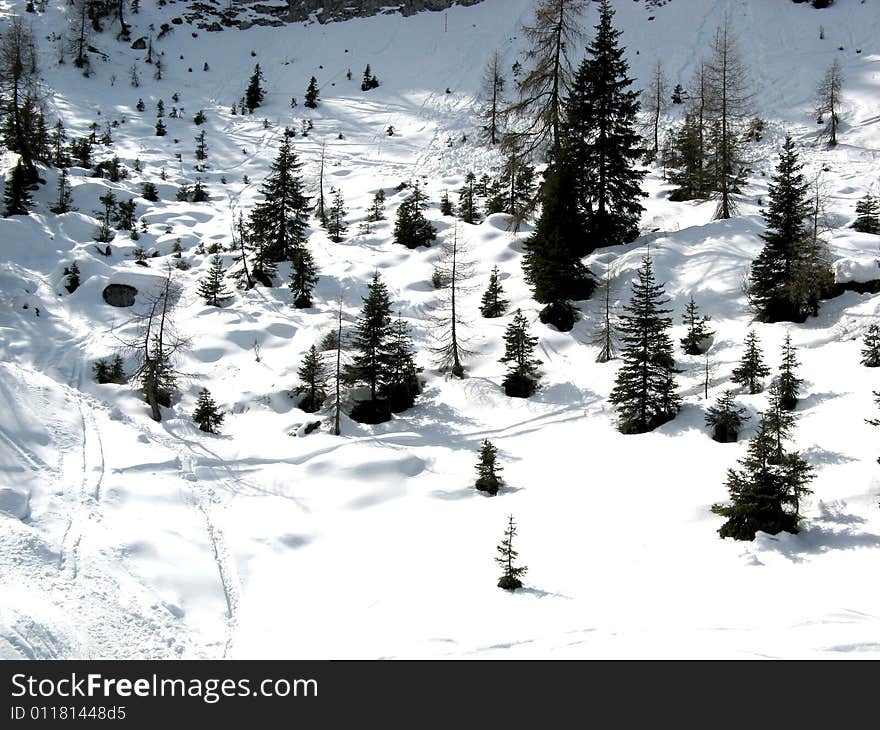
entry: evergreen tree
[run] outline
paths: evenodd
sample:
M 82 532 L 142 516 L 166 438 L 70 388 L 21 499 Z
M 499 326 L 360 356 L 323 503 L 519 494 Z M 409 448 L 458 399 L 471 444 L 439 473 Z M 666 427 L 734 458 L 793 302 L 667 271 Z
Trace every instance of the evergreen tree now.
M 444 191 L 440 199 L 440 211 L 441 215 L 446 216 L 450 216 L 454 215 L 454 208 L 450 198 L 447 191 Z
M 265 94 L 261 84 L 263 77 L 259 62 L 257 63 L 251 76 L 245 94 L 245 104 L 249 112 L 251 113 L 262 104 Z
M 708 315 L 700 316 L 699 309 L 692 296 L 683 315 L 683 322 L 688 329 L 687 335 L 680 341 L 687 355 L 699 355 L 705 353 L 707 346 L 707 341 L 714 336 L 714 332 L 708 328 L 707 324 L 712 318 Z
M 498 582 L 498 587 L 508 590 L 515 590 L 523 586 L 521 579 L 527 572 L 527 566 L 515 566 L 514 562 L 518 556 L 518 552 L 513 548 L 513 540 L 516 534 L 516 526 L 512 515 L 510 515 L 507 529 L 504 533 L 504 538 L 497 548 L 499 555 L 495 560 L 504 572 Z
M 749 417 L 745 408 L 738 406 L 734 399 L 734 392 L 729 390 L 718 398 L 715 404 L 707 410 L 705 421 L 709 426 L 713 427 L 713 440 L 723 443 L 728 443 L 737 441 L 741 427 Z
M 75 292 L 81 284 L 80 271 L 79 267 L 76 261 L 74 261 L 69 268 L 65 268 L 64 273 L 67 279 L 65 287 L 69 294 Z
M 625 49 L 618 44 L 621 33 L 611 25 L 614 13 L 609 0 L 602 0 L 599 11 L 600 17 L 594 41 L 588 46 L 587 55 L 577 71 L 566 105 L 566 121 L 563 134 L 566 139 L 566 153 L 571 156 L 576 199 L 582 214 L 584 228 L 579 239 L 581 256 L 598 247 L 623 243 L 637 238 L 642 207 L 638 199 L 644 196 L 640 186 L 645 173 L 634 166 L 642 154 L 641 140 L 635 129 L 639 109 L 638 92 L 628 89 L 632 84 L 624 54 Z
M 369 64 L 367 64 L 363 76 L 361 87 L 361 91 L 367 91 L 379 87 L 379 80 L 373 75 Z
M 764 248 L 752 264 L 750 278 L 750 298 L 762 321 L 803 321 L 807 314 L 807 306 L 796 286 L 799 262 L 810 238 L 806 222 L 810 209 L 808 198 L 809 184 L 805 181 L 794 143 L 789 135 L 785 142 L 775 174 L 769 187 L 770 204 L 764 213 L 768 230 L 761 236 L 765 242 Z
M 478 205 L 476 199 L 475 187 L 476 179 L 473 172 L 468 172 L 465 179 L 465 185 L 459 190 L 459 201 L 458 210 L 461 220 L 470 224 L 476 224 L 479 220 Z
M 864 342 L 864 346 L 861 352 L 862 357 L 861 364 L 867 367 L 880 367 L 880 326 L 876 323 L 871 323 L 865 333 Z
M 158 191 L 156 185 L 151 182 L 144 182 L 142 186 L 141 197 L 150 202 L 158 202 Z
M 209 270 L 205 277 L 199 283 L 198 294 L 204 299 L 206 304 L 212 306 L 217 307 L 221 306 L 222 301 L 232 296 L 225 286 L 224 277 L 223 261 L 220 255 L 212 256 Z
M 538 338 L 528 334 L 528 323 L 521 310 L 517 309 L 513 319 L 509 324 L 504 334 L 505 348 L 505 354 L 498 360 L 503 364 L 507 364 L 507 372 L 502 384 L 508 396 L 525 398 L 531 396 L 538 387 L 540 376 L 538 368 L 542 361 L 533 356 L 534 349 L 538 342 Z
M 498 474 L 503 469 L 496 464 L 497 454 L 497 448 L 488 440 L 484 440 L 481 447 L 476 467 L 477 475 L 475 486 L 477 490 L 486 492 L 495 496 L 504 482 Z
M 56 205 L 51 208 L 52 212 L 56 214 L 62 214 L 73 210 L 71 188 L 69 182 L 69 176 L 66 168 L 60 168 L 57 188 L 58 194 Z
M 327 384 L 330 376 L 329 370 L 321 354 L 313 344 L 305 355 L 300 366 L 297 371 L 300 383 L 294 390 L 295 395 L 302 396 L 297 407 L 308 413 L 313 413 L 319 410 L 325 401 Z
M 756 394 L 763 390 L 763 379 L 770 374 L 770 368 L 764 364 L 763 356 L 760 346 L 760 342 L 756 333 L 750 330 L 745 339 L 745 349 L 740 364 L 733 371 L 731 379 L 734 383 L 739 384 L 748 389 L 749 394 Z
M 490 318 L 496 318 L 504 315 L 509 304 L 508 300 L 504 299 L 504 293 L 502 285 L 500 281 L 498 267 L 494 266 L 491 273 L 488 286 L 482 297 L 481 302 L 480 311 L 483 317 Z
M 336 188 L 334 195 L 333 201 L 327 216 L 327 231 L 332 241 L 339 243 L 343 241 L 347 226 L 345 219 L 346 213 L 342 191 Z
M 709 179 L 706 169 L 705 147 L 702 124 L 695 112 L 688 112 L 673 134 L 671 145 L 671 155 L 664 161 L 669 181 L 678 187 L 669 194 L 669 201 L 680 201 L 707 198 L 710 192 L 708 185 Z
M 375 194 L 367 215 L 367 221 L 375 223 L 385 219 L 384 208 L 386 197 L 385 193 L 383 189 L 379 189 Z
M 436 229 L 425 217 L 422 211 L 419 198 L 414 192 L 399 205 L 394 230 L 394 241 L 411 249 L 423 246 L 429 246 L 436 238 Z
M 319 91 L 316 78 L 313 75 L 310 79 L 307 89 L 305 97 L 304 105 L 309 108 L 315 109 L 318 105 L 319 97 Z
M 167 136 L 167 130 L 165 125 L 162 119 L 157 119 L 155 127 L 155 136 Z
M 113 240 L 115 233 L 111 227 L 111 221 L 116 217 L 118 205 L 116 197 L 112 190 L 107 189 L 105 193 L 98 198 L 103 208 L 94 214 L 99 217 L 99 227 L 95 235 L 95 240 L 102 242 L 107 243 Z
M 665 315 L 672 311 L 663 307 L 667 302 L 663 285 L 656 283 L 651 256 L 646 254 L 636 282 L 632 283 L 632 298 L 620 318 L 619 330 L 623 344 L 621 355 L 623 361 L 610 400 L 618 409 L 618 429 L 625 434 L 645 433 L 674 418 L 680 407 L 680 398 L 676 391 L 674 379 L 675 366 L 672 341 L 668 333 L 673 321 Z
M 8 217 L 14 215 L 27 215 L 32 202 L 31 196 L 29 191 L 28 174 L 24 164 L 19 160 L 7 178 L 4 195 L 5 209 L 4 215 Z
M 195 183 L 192 190 L 191 201 L 195 203 L 206 202 L 209 198 L 207 191 L 200 177 Z
M 208 155 L 207 154 L 206 134 L 203 129 L 195 138 L 196 145 L 195 152 L 195 159 L 200 163 L 204 163 L 207 159 Z M 204 164 L 200 164 L 195 167 L 199 171 L 204 170 L 205 166 Z
M 49 142 L 52 156 L 51 160 L 53 165 L 58 168 L 66 168 L 70 163 L 66 145 L 68 139 L 62 119 L 58 119 L 55 124 Z
M 553 324 L 561 331 L 568 331 L 573 327 L 575 315 L 567 301 L 587 299 L 595 287 L 589 271 L 582 263 L 578 252 L 583 229 L 582 217 L 577 209 L 573 177 L 567 159 L 552 162 L 545 171 L 540 196 L 542 207 L 534 232 L 526 241 L 523 265 L 526 280 L 532 288 L 535 300 L 548 305 L 542 313 L 542 321 Z
M 309 199 L 304 193 L 304 185 L 299 172 L 303 164 L 298 161 L 289 137 L 285 135 L 276 158 L 272 165 L 270 175 L 266 178 L 260 190 L 263 200 L 255 206 L 251 213 L 251 238 L 259 244 L 264 259 L 274 262 L 292 259 L 294 248 L 305 245 L 310 206 Z M 261 270 L 265 268 L 261 260 Z
M 753 540 L 758 530 L 774 535 L 784 531 L 797 534 L 800 517 L 799 508 L 802 497 L 811 493 L 807 486 L 813 477 L 813 469 L 795 452 L 779 451 L 766 418 L 762 415 L 757 435 L 749 442 L 747 455 L 739 461 L 742 470 L 729 469 L 726 486 L 730 495 L 730 505 L 713 505 L 712 512 L 728 519 L 719 530 L 720 536 L 741 540 Z
M 871 234 L 880 235 L 880 199 L 870 194 L 867 194 L 858 201 L 855 209 L 857 217 L 852 226 L 856 231 Z
M 781 408 L 789 411 L 794 409 L 798 401 L 800 389 L 804 381 L 796 376 L 796 371 L 799 363 L 796 357 L 796 352 L 791 342 L 790 334 L 787 334 L 782 351 L 782 362 L 777 382 L 779 393 Z
M 194 421 L 198 424 L 201 431 L 213 434 L 217 433 L 225 418 L 225 414 L 221 412 L 207 388 L 202 388 L 196 402 L 196 408 L 192 416 Z
M 505 159 L 498 184 L 486 206 L 486 213 L 503 212 L 513 216 L 515 224 L 521 222 L 529 215 L 535 203 L 535 172 L 534 167 L 523 160 L 516 150 L 510 150 Z
M 418 376 L 421 370 L 416 364 L 414 358 L 414 348 L 409 327 L 405 321 L 398 316 L 391 327 L 386 369 L 381 388 L 381 394 L 386 400 L 392 413 L 399 413 L 409 408 L 414 404 L 415 396 L 422 392 Z
M 291 261 L 291 267 L 290 288 L 293 295 L 293 305 L 297 308 L 308 308 L 312 307 L 311 293 L 319 278 L 313 256 L 304 244 L 296 246 L 293 250 Z
M 362 383 L 369 387 L 369 401 L 357 404 L 351 415 L 353 419 L 366 423 L 379 423 L 390 419 L 390 410 L 387 404 L 380 400 L 380 393 L 388 369 L 390 344 L 392 336 L 391 305 L 387 288 L 376 271 L 368 289 L 368 295 L 363 300 L 363 309 L 356 326 L 352 345 L 357 352 L 352 362 L 346 369 L 346 379 L 353 383 Z

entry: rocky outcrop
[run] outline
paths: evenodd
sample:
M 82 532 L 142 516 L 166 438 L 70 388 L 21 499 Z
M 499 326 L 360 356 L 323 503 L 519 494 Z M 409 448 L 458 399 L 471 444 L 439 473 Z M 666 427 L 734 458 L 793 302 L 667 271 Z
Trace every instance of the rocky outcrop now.
M 112 306 L 119 307 L 129 307 L 134 304 L 137 293 L 137 288 L 123 284 L 109 284 L 103 291 L 103 297 L 106 303 Z
M 383 14 L 400 14 L 407 16 L 424 11 L 441 11 L 455 5 L 469 6 L 477 4 L 483 0 L 396 0 L 315 0 L 239 0 L 238 8 L 249 10 L 264 19 L 261 23 L 259 17 L 239 18 L 240 22 L 258 24 L 264 24 L 268 21 L 300 22 L 315 18 L 319 23 L 324 23 Z

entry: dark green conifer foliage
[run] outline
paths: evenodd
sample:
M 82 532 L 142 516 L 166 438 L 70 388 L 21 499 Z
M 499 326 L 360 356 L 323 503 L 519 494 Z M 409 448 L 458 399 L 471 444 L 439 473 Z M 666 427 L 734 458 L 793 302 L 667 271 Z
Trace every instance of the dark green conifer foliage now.
M 210 267 L 207 274 L 200 282 L 198 290 L 199 295 L 204 299 L 205 303 L 211 306 L 219 307 L 225 299 L 229 298 L 231 295 L 225 285 L 225 276 L 223 266 L 223 258 L 219 255 L 214 255 L 211 259 Z
M 475 484 L 476 489 L 494 495 L 498 492 L 503 483 L 503 481 L 499 475 L 502 469 L 496 462 L 497 458 L 497 448 L 488 440 L 484 440 L 481 447 L 476 467 L 477 477 Z
M 151 182 L 143 182 L 141 196 L 148 201 L 153 202 L 158 202 L 158 191 L 156 185 Z
M 483 317 L 490 318 L 496 318 L 504 315 L 507 309 L 509 302 L 504 297 L 504 291 L 501 283 L 497 266 L 495 266 L 491 272 L 488 287 L 482 296 L 480 310 Z
M 765 242 L 764 248 L 752 264 L 750 278 L 750 297 L 761 321 L 804 321 L 808 312 L 797 283 L 800 260 L 810 241 L 810 233 L 806 222 L 810 213 L 809 186 L 802 173 L 802 167 L 791 138 L 787 136 L 776 171 L 769 186 L 769 206 L 764 213 L 767 229 L 762 236 Z
M 119 384 L 124 384 L 126 380 L 122 358 L 117 352 L 109 362 L 105 359 L 98 360 L 93 365 L 93 373 L 95 381 L 100 384 L 106 384 L 110 383 Z
M 319 97 L 319 91 L 316 78 L 313 75 L 310 79 L 305 96 L 304 105 L 309 108 L 315 109 L 318 105 Z
M 704 354 L 708 348 L 708 341 L 714 336 L 714 332 L 710 330 L 707 324 L 712 318 L 707 315 L 701 316 L 692 295 L 683 316 L 683 322 L 688 328 L 687 335 L 680 341 L 687 355 L 697 355 Z
M 196 408 L 192 415 L 193 419 L 199 426 L 200 430 L 207 433 L 217 434 L 226 416 L 219 409 L 207 388 L 202 388 L 196 402 Z
M 291 262 L 290 288 L 293 295 L 293 305 L 297 308 L 308 308 L 312 307 L 311 293 L 319 278 L 313 256 L 304 244 L 294 247 Z
M 459 201 L 458 210 L 460 219 L 467 223 L 474 224 L 479 222 L 479 215 L 475 187 L 476 183 L 476 179 L 473 172 L 468 172 L 465 181 L 465 185 L 459 190 Z
M 414 193 L 408 197 L 399 205 L 394 230 L 394 241 L 411 249 L 424 246 L 429 246 L 436 238 L 436 229 L 425 217 L 422 211 L 420 197 Z
M 803 380 L 797 377 L 796 373 L 799 363 L 796 356 L 796 351 L 791 342 L 790 334 L 787 334 L 782 351 L 782 362 L 780 368 L 780 373 L 777 380 L 781 408 L 785 410 L 793 410 L 797 404 Z
M 880 326 L 876 323 L 872 323 L 868 328 L 865 334 L 863 348 L 861 352 L 862 357 L 861 364 L 867 367 L 880 367 Z
M 504 533 L 504 540 L 496 547 L 499 554 L 495 559 L 504 572 L 498 582 L 498 587 L 508 590 L 515 590 L 523 586 L 521 578 L 527 573 L 527 566 L 516 566 L 515 563 L 518 553 L 513 546 L 513 539 L 517 533 L 515 523 L 512 515 L 510 515 L 507 529 Z
M 712 508 L 713 513 L 728 519 L 719 530 L 721 538 L 730 537 L 737 540 L 754 540 L 757 531 L 761 531 L 775 535 L 782 531 L 798 533 L 800 502 L 804 496 L 811 493 L 807 486 L 813 477 L 813 470 L 797 453 L 780 450 L 767 418 L 762 415 L 757 434 L 749 443 L 747 455 L 739 461 L 742 470 L 729 469 L 726 486 L 730 496 L 730 503 L 726 505 L 715 504 Z
M 103 195 L 98 198 L 102 208 L 94 214 L 99 218 L 99 227 L 96 232 L 95 236 L 95 240 L 106 243 L 112 241 L 115 235 L 110 222 L 116 217 L 117 211 L 117 200 L 115 195 L 112 190 L 107 189 Z
M 250 78 L 248 86 L 245 93 L 245 102 L 249 112 L 253 113 L 256 108 L 260 107 L 264 99 L 265 93 L 262 87 L 263 76 L 259 63 L 255 65 L 253 73 Z
M 332 241 L 339 243 L 343 241 L 347 226 L 345 218 L 347 212 L 344 205 L 344 201 L 341 189 L 336 189 L 334 193 L 333 201 L 327 215 L 327 222 L 326 227 L 329 235 Z
M 764 362 L 759 340 L 755 332 L 750 330 L 745 339 L 745 347 L 740 364 L 733 371 L 731 380 L 735 383 L 739 384 L 746 388 L 751 395 L 763 391 L 763 379 L 770 374 L 770 369 Z
M 28 173 L 20 159 L 7 177 L 4 196 L 5 210 L 4 216 L 8 217 L 14 215 L 27 215 L 32 202 L 29 190 Z
M 728 390 L 718 398 L 715 404 L 707 410 L 705 419 L 707 424 L 713 428 L 713 439 L 721 443 L 730 443 L 738 440 L 739 432 L 744 422 L 749 419 L 746 409 L 735 403 L 733 391 Z
M 156 123 L 155 130 L 155 136 L 166 136 L 167 130 L 165 125 L 162 119 L 158 119 Z
M 708 198 L 711 193 L 711 176 L 707 174 L 704 145 L 699 118 L 694 114 L 688 113 L 679 127 L 673 132 L 670 157 L 666 161 L 668 179 L 678 187 L 669 194 L 670 201 L 678 201 Z
M 540 380 L 540 373 L 537 367 L 543 362 L 533 356 L 534 349 L 538 342 L 538 338 L 528 334 L 528 323 L 521 310 L 517 309 L 513 319 L 507 327 L 504 335 L 505 347 L 505 354 L 498 360 L 509 367 L 502 384 L 508 396 L 525 398 L 531 396 L 537 388 Z
M 56 214 L 62 214 L 73 210 L 71 188 L 69 182 L 69 176 L 66 169 L 62 168 L 59 173 L 58 186 L 57 184 L 58 197 L 55 205 L 50 210 Z
M 632 284 L 632 296 L 620 317 L 619 331 L 622 342 L 621 358 L 622 362 L 610 400 L 618 409 L 618 429 L 624 434 L 635 434 L 647 432 L 674 418 L 680 407 L 680 398 L 676 391 L 674 376 L 676 372 L 672 341 L 668 333 L 673 321 L 667 316 L 671 310 L 664 308 L 668 301 L 662 284 L 656 283 L 651 256 L 646 254 L 637 279 Z
M 858 201 L 855 209 L 857 216 L 852 228 L 860 232 L 872 234 L 880 234 L 880 199 L 870 194 L 867 194 Z
M 440 199 L 440 211 L 441 215 L 446 216 L 450 216 L 454 215 L 454 208 L 447 191 L 444 191 Z
M 65 287 L 69 294 L 76 291 L 80 285 L 81 281 L 79 267 L 76 261 L 73 261 L 69 268 L 65 268 L 65 273 L 67 280 Z
M 298 407 L 305 412 L 313 413 L 319 410 L 325 401 L 327 385 L 330 377 L 330 370 L 316 346 L 312 345 L 305 355 L 297 372 L 300 383 L 294 390 L 295 395 L 301 396 Z
M 525 254 L 523 264 L 526 281 L 530 284 L 535 300 L 544 304 L 560 304 L 589 298 L 595 286 L 589 271 L 583 264 L 578 253 L 583 235 L 584 225 L 581 215 L 578 211 L 572 171 L 566 159 L 552 163 L 545 171 L 540 195 L 542 207 L 534 232 L 525 242 Z
M 587 55 L 577 71 L 566 104 L 566 120 L 563 133 L 566 143 L 566 153 L 572 157 L 577 201 L 584 218 L 585 229 L 579 239 L 579 254 L 583 255 L 598 247 L 623 243 L 633 240 L 638 236 L 640 217 L 643 209 L 639 199 L 644 196 L 640 186 L 645 173 L 635 166 L 643 153 L 641 139 L 636 130 L 639 109 L 638 92 L 629 88 L 634 81 L 628 76 L 629 67 L 624 57 L 625 49 L 619 45 L 620 31 L 612 26 L 614 11 L 609 0 L 602 0 L 599 10 L 600 17 L 595 37 L 587 49 Z
M 390 419 L 390 410 L 386 402 L 380 399 L 380 393 L 388 370 L 392 337 L 391 304 L 387 288 L 377 271 L 369 285 L 367 297 L 363 298 L 363 309 L 356 325 L 352 346 L 357 352 L 350 365 L 346 369 L 346 379 L 352 383 L 361 383 L 369 387 L 370 401 L 358 403 L 351 415 L 353 419 L 366 423 L 379 423 Z
M 384 375 L 380 393 L 386 400 L 392 413 L 399 413 L 409 408 L 414 404 L 415 398 L 422 390 L 418 375 L 421 371 L 414 361 L 414 348 L 409 327 L 405 321 L 399 317 L 392 323 L 387 358 L 387 367 Z
M 378 222 L 385 219 L 384 209 L 386 197 L 386 195 L 383 189 L 379 189 L 375 194 L 367 215 L 367 221 L 373 223 Z
M 299 172 L 302 166 L 298 160 L 288 135 L 284 135 L 278 154 L 272 165 L 270 174 L 263 183 L 260 190 L 263 200 L 255 206 L 251 214 L 250 238 L 258 241 L 262 248 L 263 257 L 273 262 L 292 259 L 294 248 L 305 244 L 310 206 L 309 198 L 304 194 L 304 186 Z

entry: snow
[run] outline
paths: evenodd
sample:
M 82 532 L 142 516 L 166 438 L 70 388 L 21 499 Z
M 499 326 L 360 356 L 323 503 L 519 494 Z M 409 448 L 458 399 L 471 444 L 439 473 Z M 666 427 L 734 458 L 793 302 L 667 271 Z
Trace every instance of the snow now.
M 796 446 L 818 471 L 802 532 L 741 543 L 719 539 L 711 505 L 726 498 L 723 481 L 754 431 L 754 418 L 737 444 L 716 444 L 703 424 L 702 359 L 680 356 L 683 411 L 650 435 L 622 436 L 608 400 L 618 364 L 597 364 L 591 338 L 600 302 L 583 302 L 583 318 L 569 334 L 542 325 L 521 273 L 523 231 L 512 235 L 502 214 L 458 229 L 478 267 L 465 305 L 472 358 L 465 381 L 445 380 L 430 364 L 431 314 L 438 298 L 429 281 L 438 248 L 409 251 L 390 242 L 399 183 L 421 176 L 434 205 L 428 214 L 444 236 L 452 231 L 435 206 L 444 190 L 456 191 L 468 170 L 491 172 L 498 158 L 478 145 L 473 103 L 486 57 L 497 46 L 508 68 L 522 48 L 520 24 L 531 16 L 528 0 L 489 0 L 476 6 L 403 18 L 395 16 L 192 35 L 184 24 L 155 45 L 165 54 L 162 82 L 140 61 L 142 87 L 130 88 L 127 69 L 144 54 L 103 35 L 90 80 L 58 57 L 47 36 L 64 28 L 63 3 L 34 18 L 52 114 L 62 113 L 71 136 L 86 134 L 92 119 L 118 119 L 113 147 L 130 176 L 112 184 L 71 168 L 75 213 L 51 215 L 57 174 L 49 169 L 33 215 L 0 220 L 0 658 L 669 657 L 863 657 L 880 655 L 880 589 L 872 578 L 880 548 L 878 442 L 870 391 L 878 389 L 877 373 L 859 365 L 860 337 L 880 315 L 880 295 L 844 293 L 803 325 L 753 323 L 741 285 L 764 230 L 760 210 L 783 135 L 794 135 L 811 175 L 821 170 L 836 228 L 828 234 L 840 281 L 861 281 L 876 269 L 880 239 L 850 230 L 856 199 L 875 188 L 880 135 L 880 17 L 870 4 L 842 0 L 823 12 L 791 3 L 679 0 L 651 10 L 631 1 L 616 4 L 633 71 L 644 79 L 661 56 L 673 82 L 685 82 L 728 12 L 756 77 L 756 108 L 769 125 L 736 219 L 710 223 L 715 203 L 670 203 L 656 169 L 647 177 L 643 237 L 631 245 L 596 252 L 587 262 L 596 273 L 615 267 L 622 302 L 648 244 L 675 311 L 675 338 L 683 336 L 680 316 L 691 294 L 713 319 L 711 403 L 727 386 L 748 328 L 754 328 L 773 367 L 787 333 L 799 351 L 807 392 L 798 407 Z M 321 144 L 326 142 L 328 183 L 342 187 L 349 212 L 349 240 L 335 245 L 317 228 L 309 240 L 322 276 L 310 310 L 294 310 L 287 286 L 238 293 L 224 308 L 205 307 L 195 290 L 211 256 L 194 253 L 197 244 L 228 243 L 234 214 L 254 203 L 287 123 L 308 179 L 315 181 Z M 373 270 L 382 272 L 398 311 L 411 324 L 428 386 L 414 408 L 374 428 L 342 419 L 343 437 L 330 436 L 326 412 L 316 433 L 297 436 L 309 420 L 290 396 L 301 354 L 334 327 L 339 295 L 350 328 Z M 134 285 L 142 298 L 156 291 L 177 238 L 188 261 L 178 326 L 193 342 L 183 361 L 180 394 L 157 425 L 131 387 L 94 384 L 89 367 L 131 334 L 130 311 L 105 305 L 100 293 L 109 282 Z M 482 289 L 496 263 L 512 308 L 522 307 L 540 341 L 544 386 L 529 400 L 508 399 L 502 391 L 501 335 L 510 317 L 484 321 L 475 314 Z M 842 143 L 832 151 L 815 145 L 812 88 L 835 56 L 847 76 Z M 150 228 L 137 243 L 117 235 L 109 258 L 96 253 L 93 215 L 106 182 L 121 200 L 134 196 Z M 493 557 L 510 512 L 517 520 L 527 588 L 512 595 L 498 589 Z M 472 489 L 477 449 L 488 437 L 498 448 L 506 485 L 494 499 Z M 177 186 L 194 180 L 194 136 L 204 128 L 207 134 L 209 203 L 176 202 Z M 200 433 L 189 417 L 204 385 L 228 414 L 220 436 Z M 257 61 L 266 75 L 267 101 L 252 117 L 229 114 Z M 377 189 L 386 190 L 388 219 L 363 236 L 356 229 Z M 73 295 L 62 289 L 62 269 L 76 258 L 84 283 Z M 313 113 L 301 107 L 306 83 L 315 74 L 323 102 Z M 144 35 L 161 10 L 145 4 L 131 37 Z M 155 103 L 165 100 L 168 137 L 154 137 Z M 358 87 L 367 62 L 383 85 L 365 94 Z M 160 254 L 143 269 L 131 261 L 136 245 Z M 157 181 L 160 203 L 138 197 L 144 180 Z M 761 394 L 738 396 L 752 415 L 766 406 Z M 303 118 L 315 122 L 307 139 L 300 135 Z M 204 127 L 191 123 L 199 108 L 207 113 Z

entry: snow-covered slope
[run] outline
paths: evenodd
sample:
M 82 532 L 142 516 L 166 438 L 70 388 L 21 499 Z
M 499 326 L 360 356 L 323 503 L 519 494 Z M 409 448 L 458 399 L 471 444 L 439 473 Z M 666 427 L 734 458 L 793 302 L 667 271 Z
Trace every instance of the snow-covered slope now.
M 645 79 L 661 57 L 673 82 L 685 82 L 728 12 L 756 77 L 756 108 L 769 125 L 736 220 L 710 223 L 714 204 L 670 203 L 656 170 L 649 178 L 643 237 L 631 245 L 598 252 L 587 262 L 597 274 L 613 263 L 620 273 L 622 300 L 648 243 L 679 318 L 691 293 L 714 318 L 712 398 L 726 387 L 747 329 L 754 326 L 774 367 L 787 331 L 798 348 L 808 392 L 798 408 L 797 446 L 818 472 L 803 532 L 742 543 L 720 540 L 710 505 L 727 497 L 722 482 L 746 444 L 717 445 L 704 428 L 701 362 L 681 357 L 684 408 L 678 418 L 649 435 L 622 436 L 607 400 L 618 365 L 596 364 L 591 335 L 598 304 L 586 302 L 583 320 L 565 335 L 540 324 L 521 273 L 522 234 L 509 233 L 503 215 L 460 229 L 478 265 L 467 306 L 473 314 L 467 380 L 447 381 L 432 368 L 430 315 L 437 297 L 429 282 L 437 249 L 409 251 L 392 243 L 389 221 L 360 236 L 356 228 L 377 189 L 387 190 L 389 219 L 404 196 L 395 186 L 421 176 L 435 205 L 428 214 L 444 234 L 454 222 L 435 207 L 442 191 L 457 189 L 467 171 L 492 172 L 498 160 L 478 145 L 474 103 L 484 61 L 498 47 L 508 68 L 523 52 L 520 24 L 531 16 L 528 0 L 490 0 L 445 12 L 210 33 L 179 25 L 154 47 L 164 55 L 165 76 L 157 82 L 140 52 L 101 34 L 92 78 L 84 78 L 48 38 L 66 27 L 62 2 L 33 19 L 51 108 L 79 136 L 92 121 L 116 121 L 112 149 L 131 171 L 128 178 L 110 185 L 122 199 L 137 194 L 144 179 L 159 182 L 160 203 L 137 202 L 149 228 L 138 243 L 159 255 L 144 269 L 131 261 L 135 243 L 119 235 L 110 258 L 97 255 L 92 238 L 102 181 L 73 169 L 75 213 L 52 215 L 56 173 L 49 169 L 33 215 L 0 220 L 0 615 L 0 657 L 380 657 L 834 656 L 880 654 L 880 590 L 873 579 L 880 543 L 878 447 L 870 391 L 879 388 L 875 372 L 859 366 L 859 338 L 880 313 L 880 296 L 845 293 L 804 325 L 753 325 L 740 284 L 760 244 L 760 205 L 783 133 L 792 132 L 812 173 L 822 168 L 837 226 L 830 238 L 840 272 L 863 271 L 878 253 L 878 239 L 849 230 L 856 199 L 876 187 L 880 141 L 880 15 L 870 1 L 842 0 L 823 12 L 786 2 L 674 0 L 654 9 L 623 0 L 615 4 L 634 74 Z M 294 310 L 287 287 L 239 292 L 225 308 L 204 307 L 195 290 L 210 257 L 195 253 L 199 242 L 228 244 L 234 212 L 250 208 L 287 124 L 296 130 L 295 148 L 314 181 L 321 144 L 326 144 L 329 183 L 342 188 L 350 214 L 349 240 L 335 245 L 317 228 L 309 240 L 321 272 L 313 310 Z M 414 408 L 375 428 L 343 420 L 343 436 L 295 434 L 308 417 L 289 396 L 302 353 L 333 326 L 338 295 L 351 325 L 375 269 L 386 279 L 397 309 L 412 326 L 428 386 Z M 129 311 L 106 306 L 100 294 L 107 283 L 130 283 L 146 294 L 156 287 L 177 238 L 189 263 L 179 326 L 192 339 L 179 398 L 157 424 L 132 388 L 91 382 L 91 362 L 112 352 L 129 330 Z M 475 306 L 495 263 L 514 307 L 522 307 L 539 339 L 545 386 L 530 400 L 509 399 L 500 388 L 503 320 L 480 320 Z M 830 151 L 816 146 L 812 102 L 814 85 L 835 56 L 847 77 L 842 144 Z M 496 588 L 495 549 L 510 513 L 518 518 L 528 589 L 511 595 Z M 475 452 L 486 437 L 498 445 L 507 487 L 488 499 L 472 490 Z M 208 204 L 175 202 L 177 185 L 195 180 L 194 137 L 205 128 L 209 147 Z M 196 395 L 205 385 L 229 414 L 220 437 L 199 433 L 190 418 Z M 230 115 L 257 61 L 266 76 L 267 102 L 252 116 Z M 153 135 L 157 100 L 184 110 L 162 139 Z M 168 19 L 147 2 L 133 22 L 134 39 Z M 61 288 L 63 268 L 76 258 L 84 283 L 72 296 Z M 301 105 L 311 75 L 320 82 L 322 103 L 313 113 Z M 360 74 L 368 62 L 383 85 L 361 93 Z M 753 413 L 765 406 L 760 395 L 741 398 Z M 131 88 L 128 70 L 137 63 L 142 86 Z M 208 122 L 196 128 L 191 117 L 202 108 Z M 300 134 L 304 119 L 314 122 L 307 139 Z

